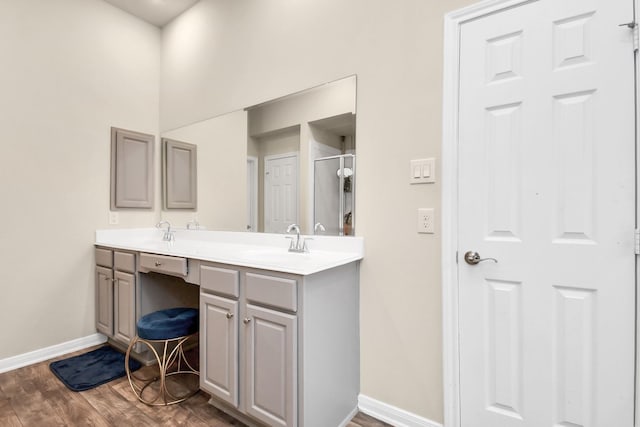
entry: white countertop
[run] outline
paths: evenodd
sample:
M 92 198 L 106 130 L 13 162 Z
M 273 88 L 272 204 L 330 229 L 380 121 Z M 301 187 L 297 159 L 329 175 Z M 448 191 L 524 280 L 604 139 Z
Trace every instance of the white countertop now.
M 154 228 L 136 228 L 134 229 L 114 229 L 96 230 L 96 245 L 128 250 L 181 257 L 301 275 L 308 275 L 363 259 L 364 255 L 364 243 L 362 237 L 312 236 L 300 236 L 306 238 L 309 253 L 292 253 L 288 251 L 290 241 L 280 234 L 175 229 L 175 242 L 166 242 L 161 239 L 165 231 Z

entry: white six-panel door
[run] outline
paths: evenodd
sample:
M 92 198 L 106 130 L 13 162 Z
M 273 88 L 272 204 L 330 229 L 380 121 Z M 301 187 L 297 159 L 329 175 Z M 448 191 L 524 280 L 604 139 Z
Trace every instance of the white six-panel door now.
M 298 222 L 298 156 L 295 152 L 290 154 L 266 156 L 264 162 L 265 169 L 264 186 L 264 231 L 272 233 L 284 233 L 289 225 Z
M 629 427 L 633 426 L 635 323 L 635 259 L 633 243 L 635 200 L 633 45 L 629 29 L 617 25 L 632 20 L 632 0 L 538 0 L 461 24 L 460 55 L 458 175 L 458 231 L 460 419 L 463 427 L 559 426 L 566 427 Z M 463 260 L 467 250 L 495 259 L 472 265 Z

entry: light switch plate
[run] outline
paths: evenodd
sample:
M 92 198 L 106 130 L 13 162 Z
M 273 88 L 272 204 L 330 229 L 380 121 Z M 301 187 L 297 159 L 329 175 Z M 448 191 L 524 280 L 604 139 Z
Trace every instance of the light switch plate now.
M 411 184 L 435 183 L 435 158 L 429 158 L 425 159 L 415 159 L 410 161 L 410 171 L 409 180 Z
M 418 208 L 418 216 L 417 229 L 418 233 L 425 233 L 432 234 L 435 232 L 434 219 L 434 208 Z

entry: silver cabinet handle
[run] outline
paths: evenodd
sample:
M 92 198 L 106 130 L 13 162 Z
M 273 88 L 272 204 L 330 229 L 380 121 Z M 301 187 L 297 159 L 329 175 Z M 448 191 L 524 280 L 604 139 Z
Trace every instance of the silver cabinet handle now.
M 497 259 L 493 258 L 481 258 L 480 254 L 474 251 L 469 251 L 464 254 L 464 261 L 471 265 L 475 265 L 481 262 L 486 261 L 493 261 L 494 263 L 498 263 Z
M 229 319 L 231 319 L 234 315 L 233 313 L 229 312 L 226 313 L 226 318 Z
M 250 323 L 251 322 L 251 318 L 244 318 L 243 322 L 246 324 Z
M 162 265 L 162 263 L 157 261 L 154 262 L 156 263 L 154 263 L 156 267 L 158 267 Z

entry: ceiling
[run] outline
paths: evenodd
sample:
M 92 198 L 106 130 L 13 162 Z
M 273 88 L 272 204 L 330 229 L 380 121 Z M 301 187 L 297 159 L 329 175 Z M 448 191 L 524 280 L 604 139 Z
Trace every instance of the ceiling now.
M 104 0 L 107 2 L 137 17 L 158 27 L 162 27 L 200 0 Z

